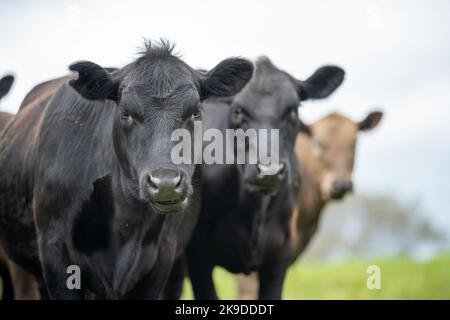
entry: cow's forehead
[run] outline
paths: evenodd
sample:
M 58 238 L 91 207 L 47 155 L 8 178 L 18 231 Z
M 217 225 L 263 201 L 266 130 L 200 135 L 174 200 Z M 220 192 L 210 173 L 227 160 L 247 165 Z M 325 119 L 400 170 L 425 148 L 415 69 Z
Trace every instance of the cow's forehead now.
M 145 95 L 162 98 L 167 98 L 174 95 L 183 93 L 189 89 L 192 90 L 196 90 L 195 82 L 196 80 L 192 71 L 185 64 L 180 61 L 174 60 L 176 61 L 150 61 L 145 64 L 141 63 L 134 66 L 129 71 L 123 78 L 122 85 L 125 91 L 133 91 L 141 95 Z
M 134 90 L 134 88 L 128 90 L 122 94 L 121 103 L 128 107 L 135 108 L 139 108 L 143 111 L 155 107 L 160 109 L 163 108 L 165 109 L 174 107 L 191 108 L 197 105 L 200 100 L 199 94 L 195 87 L 189 84 L 183 84 L 176 87 L 166 95 L 162 96 L 156 95 L 152 95 L 151 92 L 144 89 Z
M 352 142 L 355 138 L 358 131 L 356 123 L 350 119 L 340 114 L 336 113 L 332 113 L 319 120 L 312 125 L 313 135 L 318 138 L 330 141 L 338 140 L 343 143 L 346 142 Z
M 295 87 L 290 78 L 283 72 L 277 69 L 270 68 L 259 72 L 257 66 L 257 70 L 252 78 L 245 88 L 235 97 L 234 102 L 247 108 L 255 108 L 262 109 L 259 111 L 266 113 L 280 113 L 286 108 L 299 103 L 299 98 Z
M 254 75 L 250 81 L 248 85 L 248 89 L 262 94 L 269 94 L 275 91 L 295 91 L 294 85 L 288 75 L 283 71 L 279 69 L 266 57 L 262 57 L 256 61 L 255 66 L 255 70 Z

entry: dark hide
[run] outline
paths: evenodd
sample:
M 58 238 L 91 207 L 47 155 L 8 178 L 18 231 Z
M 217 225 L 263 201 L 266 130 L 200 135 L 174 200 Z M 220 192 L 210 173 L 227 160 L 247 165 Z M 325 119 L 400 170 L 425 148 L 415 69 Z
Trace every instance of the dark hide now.
M 219 102 L 210 100 L 204 103 L 205 115 L 204 129 L 217 128 L 223 132 L 228 128 L 280 129 L 280 160 L 284 165 L 284 170 L 266 181 L 258 176 L 255 165 L 202 165 L 202 202 L 200 218 L 188 248 L 188 258 L 189 270 L 195 296 L 200 299 L 213 299 L 217 297 L 212 278 L 212 270 L 217 264 L 234 273 L 249 273 L 253 271 L 259 271 L 259 299 L 280 299 L 286 270 L 293 258 L 295 245 L 291 240 L 290 221 L 298 193 L 298 169 L 294 149 L 295 137 L 301 128 L 298 117 L 298 108 L 300 101 L 313 98 L 324 98 L 333 92 L 342 82 L 345 72 L 337 67 L 330 66 L 321 68 L 305 81 L 300 81 L 278 69 L 266 58 L 261 58 L 256 64 L 254 77 L 242 91 L 230 100 Z
M 166 281 L 173 262 L 186 242 L 197 216 L 199 172 L 197 166 L 186 164 L 175 166 L 170 160 L 171 132 L 178 128 L 190 128 L 196 108 L 202 97 L 210 97 L 218 93 L 234 94 L 250 79 L 253 69 L 252 64 L 242 59 L 230 59 L 207 74 L 197 72 L 171 53 L 172 49 L 166 42 L 159 46 L 149 45 L 139 58 L 121 69 L 111 72 L 91 62 L 80 62 L 72 65 L 70 69 L 78 73 L 78 78 L 64 79 L 56 86 L 35 91 L 0 137 L 0 192 L 0 241 L 11 259 L 36 277 L 40 285 L 42 297 L 57 299 L 82 299 L 90 292 L 100 299 L 148 299 L 157 298 Z M 81 290 L 69 290 L 66 284 L 69 275 L 66 271 L 71 264 L 81 268 Z M 164 183 L 164 194 L 152 190 L 154 176 Z M 179 183 L 167 192 L 173 176 Z

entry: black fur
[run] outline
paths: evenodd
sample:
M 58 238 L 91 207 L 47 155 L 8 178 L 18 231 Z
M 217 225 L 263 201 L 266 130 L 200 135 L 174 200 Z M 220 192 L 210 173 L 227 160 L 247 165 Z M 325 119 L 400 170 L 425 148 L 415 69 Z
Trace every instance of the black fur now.
M 242 83 L 245 82 L 252 77 L 253 70 L 253 66 L 248 64 L 245 60 L 227 59 L 218 64 L 216 67 L 206 74 L 206 78 L 205 85 L 202 91 L 202 97 L 229 97 L 233 95 L 242 88 Z M 236 81 L 236 75 L 238 74 L 241 81 Z
M 13 300 L 14 298 L 14 290 L 10 272 L 7 263 L 7 261 L 5 260 L 0 259 L 0 277 L 2 285 L 2 287 L 0 299 L 3 300 Z
M 28 96 L 29 104 L 24 105 L 0 138 L 0 241 L 13 261 L 20 265 L 37 278 L 42 288 L 41 294 L 56 299 L 80 299 L 93 292 L 98 298 L 115 299 L 147 299 L 159 297 L 175 258 L 180 256 L 195 224 L 200 200 L 198 189 L 200 171 L 197 166 L 186 164 L 175 166 L 170 160 L 170 151 L 175 142 L 170 141 L 171 132 L 178 128 L 192 129 L 192 115 L 203 95 L 199 89 L 210 85 L 204 75 L 196 71 L 172 54 L 165 42 L 160 46 L 151 43 L 137 60 L 120 69 L 105 69 L 88 61 L 70 66 L 79 74 L 78 79 L 61 78 L 36 87 Z M 187 204 L 163 214 L 146 190 L 144 175 L 161 169 L 175 171 L 181 175 Z M 82 274 L 82 290 L 68 290 L 66 268 L 73 264 L 80 266 Z M 241 88 L 248 80 L 236 69 L 234 75 L 236 82 L 228 81 L 230 93 Z M 251 65 L 252 63 L 234 59 L 228 62 Z M 220 70 L 214 76 L 220 78 Z M 227 79 L 233 76 L 226 72 Z
M 9 271 L 7 258 L 0 248 L 0 276 L 2 283 L 2 293 L 1 300 L 12 300 L 14 297 L 14 290 L 11 275 Z M 14 77 L 10 75 L 0 78 L 0 100 L 8 93 L 14 81 Z M 0 133 L 9 121 L 13 118 L 12 114 L 5 112 L 0 112 Z
M 119 81 L 112 79 L 111 75 L 103 68 L 96 64 L 88 61 L 83 61 L 72 64 L 69 68 L 70 70 L 78 73 L 77 79 L 70 80 L 69 84 L 80 94 L 86 98 L 92 100 L 109 99 L 117 102 L 119 100 L 118 91 Z
M 257 174 L 256 165 L 202 165 L 202 202 L 200 218 L 189 245 L 187 255 L 190 275 L 195 297 L 201 299 L 217 299 L 212 277 L 213 266 L 219 265 L 234 273 L 249 273 L 255 271 L 259 271 L 259 299 L 280 299 L 286 270 L 294 257 L 294 251 L 289 226 L 293 206 L 296 202 L 298 192 L 299 170 L 294 152 L 294 143 L 298 132 L 302 127 L 298 119 L 298 107 L 302 99 L 325 97 L 339 85 L 343 74 L 338 67 L 322 68 L 306 81 L 302 82 L 275 67 L 268 58 L 262 58 L 257 61 L 253 78 L 242 91 L 231 99 L 209 100 L 203 103 L 205 118 L 204 129 L 217 128 L 224 133 L 227 128 L 279 129 L 280 141 L 280 161 L 286 164 L 286 168 L 270 191 L 255 189 L 255 183 Z M 178 288 L 173 283 L 169 287 Z M 298 92 L 301 85 L 302 92 Z
M 0 79 L 0 99 L 4 97 L 9 91 L 14 81 L 14 77 L 11 75 L 7 75 Z
M 320 99 L 325 98 L 333 92 L 340 86 L 344 79 L 345 73 L 341 68 L 334 66 L 325 66 L 320 68 L 304 82 L 298 82 L 298 87 L 300 94 L 301 100 L 312 99 Z

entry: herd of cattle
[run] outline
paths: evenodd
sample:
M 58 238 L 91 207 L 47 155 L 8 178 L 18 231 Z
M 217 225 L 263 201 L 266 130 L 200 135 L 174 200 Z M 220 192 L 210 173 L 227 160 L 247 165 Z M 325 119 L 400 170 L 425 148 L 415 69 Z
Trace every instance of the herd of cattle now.
M 239 275 L 241 298 L 280 299 L 287 269 L 305 249 L 316 231 L 323 207 L 332 199 L 340 199 L 352 189 L 352 173 L 358 132 L 373 129 L 379 122 L 383 113 L 374 111 L 359 123 L 337 113 L 332 113 L 313 124 L 306 124 L 299 119 L 298 107 L 303 100 L 326 98 L 338 88 L 344 79 L 344 70 L 335 66 L 322 66 L 305 81 L 277 68 L 266 56 L 253 63 L 241 58 L 226 59 L 209 71 L 194 69 L 172 53 L 173 46 L 163 41 L 158 43 L 147 42 L 143 54 L 121 69 L 105 68 L 88 61 L 77 62 L 68 67 L 76 74 L 37 84 L 25 97 L 16 115 L 0 112 L 0 270 L 4 299 L 180 299 L 185 276 L 189 276 L 196 299 L 217 299 L 212 273 L 214 266 L 221 266 Z M 193 131 L 193 122 L 203 120 L 204 129 L 215 128 L 223 132 L 228 129 L 279 129 L 279 170 L 273 174 L 262 174 L 263 164 L 174 164 L 171 160 L 171 132 L 182 127 Z M 67 267 L 77 265 L 81 271 L 81 289 L 67 287 Z M 14 77 L 8 76 L 0 80 L 0 98 L 7 93 Z

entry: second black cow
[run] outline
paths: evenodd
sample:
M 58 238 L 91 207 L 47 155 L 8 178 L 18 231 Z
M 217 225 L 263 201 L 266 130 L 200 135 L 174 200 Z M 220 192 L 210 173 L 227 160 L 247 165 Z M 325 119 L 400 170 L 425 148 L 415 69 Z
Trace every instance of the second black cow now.
M 208 101 L 204 103 L 206 117 L 204 123 L 205 129 L 216 128 L 224 133 L 228 129 L 279 129 L 279 164 L 275 172 L 267 175 L 267 166 L 262 163 L 252 164 L 221 165 L 217 164 L 202 166 L 202 204 L 199 222 L 188 247 L 187 257 L 190 275 L 195 296 L 200 299 L 217 299 L 212 276 L 214 266 L 219 265 L 234 273 L 249 273 L 257 270 L 260 276 L 259 299 L 280 299 L 285 274 L 294 254 L 293 246 L 290 239 L 291 235 L 290 216 L 298 191 L 298 171 L 294 148 L 295 139 L 301 127 L 298 114 L 298 106 L 302 100 L 326 98 L 343 82 L 344 71 L 338 67 L 332 66 L 321 67 L 305 81 L 301 81 L 275 67 L 268 58 L 262 58 L 257 61 L 254 76 L 244 89 L 231 99 L 224 101 Z

